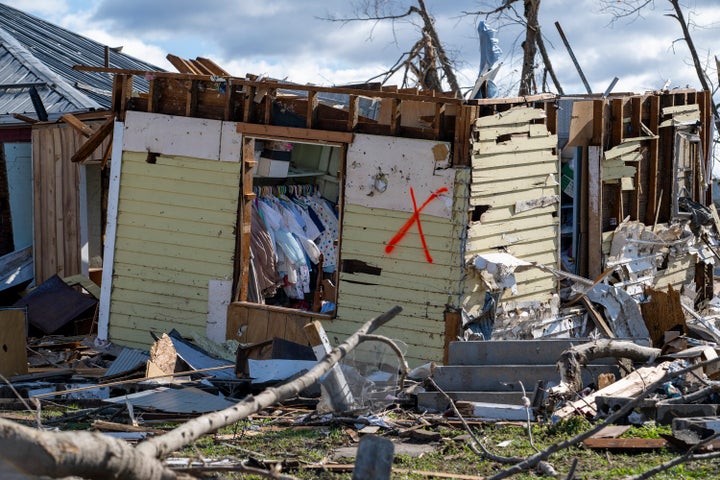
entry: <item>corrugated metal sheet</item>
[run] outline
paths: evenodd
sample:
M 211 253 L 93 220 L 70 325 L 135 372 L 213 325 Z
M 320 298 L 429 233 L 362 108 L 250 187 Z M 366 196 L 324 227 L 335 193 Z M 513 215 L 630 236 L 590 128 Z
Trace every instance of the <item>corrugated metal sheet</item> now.
M 2 42 L 0 49 L 0 85 L 23 83 L 45 83 L 37 88 L 48 113 L 75 111 L 91 108 L 110 108 L 113 76 L 103 73 L 72 70 L 74 65 L 104 66 L 105 45 L 0 3 L 0 38 Z M 35 114 L 27 89 L 0 89 L 0 114 L 13 113 Z M 110 51 L 109 67 L 116 68 L 158 71 L 157 67 L 119 52 Z M 148 83 L 145 79 L 135 77 L 133 88 L 147 93 Z
M 115 397 L 104 400 L 106 402 L 124 405 L 127 401 L 134 406 L 154 411 L 160 411 L 170 413 L 181 413 L 188 414 L 213 412 L 234 406 L 235 402 L 229 401 L 222 397 L 214 395 L 193 387 L 187 387 L 180 389 L 173 389 L 165 387 L 160 387 L 155 389 Z
M 342 261 L 356 260 L 381 269 L 379 274 L 342 272 L 339 283 L 338 316 L 331 322 L 325 322 L 324 326 L 330 337 L 340 340 L 351 334 L 365 321 L 397 305 L 404 307 L 402 313 L 378 332 L 407 344 L 407 359 L 411 364 L 442 359 L 445 332 L 444 313 L 447 303 L 456 304 L 460 296 L 462 272 L 459 254 L 461 250 L 461 218 L 466 218 L 467 204 L 449 199 L 453 207 L 450 218 L 421 213 L 422 228 L 433 263 L 427 261 L 416 223 L 391 253 L 385 253 L 385 246 L 413 214 L 391 196 L 390 206 L 379 208 L 346 203 L 344 209 L 341 254 Z M 381 151 L 373 151 L 373 144 L 365 143 L 361 150 L 354 144 L 348 149 L 347 164 L 362 163 L 364 158 L 383 158 L 386 172 L 396 165 L 411 186 L 415 177 L 414 168 L 423 164 L 432 166 L 434 159 L 432 148 L 436 143 L 422 140 L 394 139 L 409 144 L 399 150 L 397 159 L 392 153 L 396 150 L 379 141 L 376 145 Z M 426 200 L 428 192 L 416 192 L 418 207 Z M 399 187 L 390 176 L 389 187 L 383 195 L 393 195 L 390 189 Z M 450 184 L 445 185 L 451 192 L 456 187 L 454 175 L 449 175 Z M 401 202 L 412 202 L 404 186 L 401 198 Z M 417 152 L 405 158 L 402 152 Z M 417 178 L 418 183 L 427 179 Z M 423 144 L 427 148 L 415 148 Z M 369 168 L 366 174 L 374 174 Z
M 112 377 L 121 374 L 131 372 L 137 369 L 142 365 L 145 365 L 150 358 L 147 352 L 130 348 L 124 348 L 106 371 L 104 377 Z
M 535 122 L 544 118 L 544 110 L 519 107 L 498 114 L 477 119 L 473 137 L 472 174 L 470 202 L 474 217 L 468 232 L 466 259 L 478 253 L 492 253 L 502 249 L 523 260 L 558 266 L 558 202 L 516 213 L 517 203 L 559 195 L 559 162 L 554 152 L 558 137 L 549 134 L 544 124 Z M 538 300 L 546 301 L 555 289 L 555 281 L 551 274 L 532 269 L 516 274 L 519 293 L 511 300 L 520 301 Z M 510 299 L 507 292 L 503 300 Z
M 123 152 L 110 308 L 110 339 L 123 345 L 146 346 L 150 343 L 147 331 L 166 332 L 175 327 L 185 335 L 205 334 L 208 309 L 208 289 L 210 280 L 232 278 L 241 163 L 159 155 L 152 164 L 147 162 L 148 153 Z

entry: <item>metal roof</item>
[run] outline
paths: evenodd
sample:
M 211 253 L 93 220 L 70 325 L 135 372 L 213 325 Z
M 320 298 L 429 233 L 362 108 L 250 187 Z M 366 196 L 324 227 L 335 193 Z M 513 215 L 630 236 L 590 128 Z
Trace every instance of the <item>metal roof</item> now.
M 34 85 L 48 114 L 53 114 L 110 108 L 113 76 L 107 73 L 77 71 L 71 68 L 75 65 L 105 66 L 105 45 L 3 4 L 0 4 L 0 115 L 19 113 L 34 117 L 36 113 L 29 92 Z M 158 67 L 110 49 L 108 66 L 112 68 L 157 71 L 163 70 Z M 133 89 L 147 93 L 148 83 L 145 79 L 135 76 Z

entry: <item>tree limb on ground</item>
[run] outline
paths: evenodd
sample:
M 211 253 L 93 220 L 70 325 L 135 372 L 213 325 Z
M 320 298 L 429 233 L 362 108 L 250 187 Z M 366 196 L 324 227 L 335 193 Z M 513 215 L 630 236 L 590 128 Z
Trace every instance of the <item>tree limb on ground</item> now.
M 582 373 L 581 368 L 589 362 L 601 358 L 626 358 L 636 362 L 650 363 L 661 354 L 661 349 L 641 346 L 629 341 L 621 341 L 610 339 L 599 339 L 594 341 L 575 346 L 563 352 L 557 364 L 561 375 L 561 383 L 550 391 L 551 395 L 563 397 L 569 394 L 573 394 L 582 390 Z
M 536 468 L 539 463 L 546 460 L 553 454 L 565 449 L 573 446 L 592 436 L 606 426 L 611 424 L 619 420 L 629 413 L 646 397 L 657 390 L 664 383 L 692 371 L 698 368 L 715 363 L 720 359 L 712 359 L 682 369 L 666 373 L 663 377 L 649 385 L 646 389 L 637 396 L 608 417 L 602 422 L 598 423 L 595 427 L 583 433 L 577 435 L 567 440 L 553 444 L 544 450 L 527 458 L 522 462 L 518 463 L 507 469 L 502 471 L 495 475 L 487 478 L 487 480 L 498 480 L 510 477 L 524 471 Z
M 367 322 L 343 343 L 335 348 L 305 374 L 290 382 L 274 388 L 269 388 L 257 395 L 248 397 L 234 406 L 224 410 L 207 414 L 191 420 L 163 435 L 146 440 L 134 448 L 121 440 L 93 432 L 52 432 L 33 429 L 7 420 L 0 419 L 0 462 L 11 465 L 24 474 L 56 478 L 75 476 L 91 479 L 121 478 L 129 480 L 172 480 L 178 478 L 177 473 L 162 464 L 161 459 L 193 442 L 202 436 L 239 421 L 254 413 L 295 395 L 312 385 L 361 342 L 361 337 L 371 333 L 397 315 L 402 309 L 397 306 L 387 312 Z

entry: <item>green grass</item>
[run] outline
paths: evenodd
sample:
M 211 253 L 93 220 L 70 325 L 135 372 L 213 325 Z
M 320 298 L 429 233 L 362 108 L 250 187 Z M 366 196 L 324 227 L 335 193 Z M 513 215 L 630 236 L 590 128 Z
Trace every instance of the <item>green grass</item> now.
M 210 458 L 248 458 L 248 451 L 262 454 L 265 458 L 297 464 L 328 461 L 333 449 L 354 444 L 345 426 L 303 428 L 262 426 L 251 435 L 243 435 L 242 430 L 252 428 L 252 422 L 245 422 L 232 440 L 224 439 L 221 446 L 211 435 L 194 445 L 204 456 Z M 549 461 L 564 479 L 575 457 L 579 460 L 575 478 L 606 480 L 621 478 L 645 472 L 656 465 L 674 458 L 678 453 L 667 449 L 640 453 L 606 452 L 576 446 L 562 451 L 550 457 Z M 417 458 L 404 455 L 395 455 L 394 467 L 411 471 L 431 471 L 480 476 L 490 476 L 507 467 L 499 463 L 484 460 L 469 449 L 466 431 L 439 425 L 436 429 L 443 437 L 434 450 Z M 494 455 L 526 457 L 535 453 L 524 427 L 513 425 L 488 424 L 473 431 Z M 583 419 L 574 418 L 556 425 L 533 425 L 532 429 L 535 445 L 541 449 L 585 431 L 593 425 Z M 683 465 L 653 477 L 660 480 L 671 479 L 720 478 L 720 468 L 715 461 Z M 289 471 L 296 477 L 306 479 L 351 479 L 351 473 L 326 472 L 302 469 Z M 662 426 L 631 427 L 624 437 L 658 438 L 661 433 L 668 433 L 670 428 Z M 427 476 L 410 473 L 396 473 L 392 478 L 405 479 L 421 479 Z M 535 479 L 540 477 L 536 472 L 526 472 L 512 478 L 521 479 Z M 400 440 L 394 432 L 385 432 L 387 439 Z M 338 463 L 354 463 L 354 458 L 333 460 Z M 504 440 L 512 440 L 508 447 L 496 446 Z M 219 433 L 230 433 L 234 429 L 228 428 Z
M 302 479 L 350 479 L 352 474 L 348 472 L 309 470 L 296 467 L 308 464 L 329 463 L 355 463 L 353 458 L 330 459 L 333 453 L 339 447 L 356 446 L 357 433 L 351 425 L 341 424 L 317 427 L 288 425 L 289 418 L 284 418 L 285 424 L 277 424 L 269 417 L 259 417 L 242 421 L 200 439 L 172 456 L 218 460 L 231 459 L 239 461 L 251 458 L 258 461 L 271 460 L 285 465 L 282 471 Z M 434 450 L 419 457 L 395 455 L 394 467 L 412 472 L 430 471 L 488 477 L 508 467 L 500 463 L 485 460 L 470 450 L 468 433 L 458 426 L 439 420 L 434 424 L 422 428 L 438 432 L 442 439 L 434 444 Z M 549 461 L 564 479 L 576 457 L 578 461 L 575 479 L 612 480 L 642 473 L 677 456 L 679 452 L 666 449 L 637 453 L 585 449 L 581 444 L 551 455 Z M 517 424 L 489 423 L 473 427 L 475 434 L 494 455 L 527 458 L 536 452 L 529 439 L 525 427 Z M 574 417 L 554 424 L 532 424 L 532 433 L 535 446 L 541 449 L 589 430 L 594 425 L 582 417 Z M 658 480 L 720 478 L 720 466 L 716 460 L 682 465 L 652 477 Z M 672 431 L 668 426 L 647 425 L 631 428 L 622 436 L 630 438 L 657 438 Z M 378 433 L 394 441 L 413 442 L 408 438 L 399 438 L 399 431 L 382 431 Z M 207 474 L 205 478 L 260 478 L 224 472 L 216 475 Z M 411 473 L 394 473 L 393 479 L 423 479 L 427 476 Z M 63 430 L 89 428 L 89 421 L 60 425 Z M 512 478 L 519 479 L 535 479 L 541 476 L 534 472 L 525 472 Z M 45 419 L 57 418 L 58 411 L 44 410 Z M 23 423 L 33 425 L 34 419 L 27 411 L 23 416 Z M 511 440 L 510 445 L 499 447 L 500 442 Z M 167 424 L 163 428 L 170 429 L 177 425 Z

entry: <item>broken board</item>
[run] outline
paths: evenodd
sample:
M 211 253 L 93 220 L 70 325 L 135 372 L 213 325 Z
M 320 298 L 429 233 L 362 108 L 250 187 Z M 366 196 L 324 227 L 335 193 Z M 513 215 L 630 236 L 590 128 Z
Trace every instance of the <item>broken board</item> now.
M 26 309 L 10 309 L 0 310 L 0 373 L 7 378 L 13 376 L 27 374 L 28 368 L 26 346 Z

